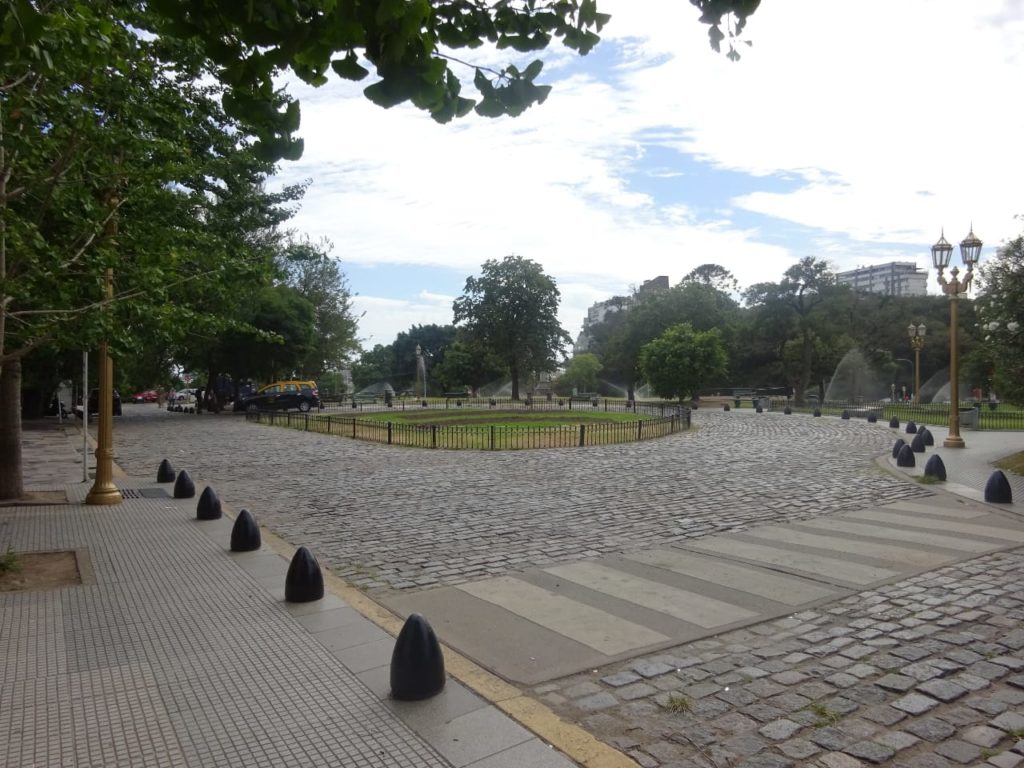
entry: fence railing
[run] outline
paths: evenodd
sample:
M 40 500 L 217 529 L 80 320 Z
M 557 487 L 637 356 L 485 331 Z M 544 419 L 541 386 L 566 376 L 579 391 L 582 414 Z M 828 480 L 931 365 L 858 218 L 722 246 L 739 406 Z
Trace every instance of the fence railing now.
M 768 410 L 780 411 L 789 406 L 794 413 L 812 413 L 816 407 L 825 415 L 841 415 L 843 411 L 848 411 L 852 417 L 865 417 L 872 411 L 881 419 L 888 420 L 895 416 L 902 424 L 908 421 L 935 426 L 948 426 L 950 403 L 931 404 L 895 403 L 883 401 L 863 402 L 839 402 L 827 401 L 821 404 L 808 403 L 798 406 L 786 399 L 769 399 Z M 987 403 L 979 404 L 975 401 L 960 401 L 960 422 L 962 427 L 970 429 L 993 430 L 1024 430 L 1024 411 L 1005 408 L 990 409 Z
M 670 415 L 686 408 L 677 402 L 659 400 L 629 401 L 623 399 L 573 396 L 567 397 L 512 399 L 508 397 L 496 398 L 477 397 L 413 398 L 394 397 L 389 406 L 383 397 L 359 396 L 341 401 L 325 402 L 323 410 L 332 413 L 359 411 L 373 412 L 439 409 L 448 410 L 463 409 L 482 410 L 549 411 L 630 412 L 639 414 L 663 416 Z
M 412 424 L 329 414 L 262 411 L 245 413 L 247 421 L 400 446 L 427 448 L 488 450 L 515 450 L 537 448 L 582 447 L 639 441 L 657 438 L 691 428 L 690 409 L 676 405 L 656 404 L 672 410 L 671 414 L 633 421 L 543 426 Z

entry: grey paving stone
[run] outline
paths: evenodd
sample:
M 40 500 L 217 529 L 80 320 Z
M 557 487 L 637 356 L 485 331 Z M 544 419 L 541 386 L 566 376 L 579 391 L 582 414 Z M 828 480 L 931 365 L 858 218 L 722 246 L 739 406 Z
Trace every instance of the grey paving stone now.
M 640 676 L 628 671 L 623 671 L 612 675 L 601 678 L 601 682 L 614 687 L 619 687 L 631 684 L 641 679 Z
M 924 682 L 917 686 L 917 690 L 943 702 L 947 703 L 955 700 L 963 696 L 968 692 L 967 689 L 951 681 L 940 679 L 934 679 Z
M 1006 675 L 1009 671 L 1006 667 L 986 661 L 979 661 L 967 667 L 965 671 L 970 674 L 990 680 L 996 680 Z
M 662 662 L 639 662 L 632 666 L 633 671 L 645 678 L 649 678 L 675 671 L 676 668 Z
M 995 746 L 1005 737 L 1005 733 L 999 729 L 981 725 L 968 728 L 962 731 L 960 735 L 962 739 L 972 744 L 985 748 L 990 748 Z
M 619 703 L 615 696 L 607 692 L 600 692 L 592 695 L 573 700 L 573 702 L 576 707 L 585 712 L 590 712 L 609 708 L 618 705 Z
M 861 741 L 848 746 L 843 750 L 848 754 L 862 760 L 875 764 L 880 764 L 892 758 L 895 753 L 893 749 L 878 743 L 871 741 Z
M 956 705 L 951 707 L 945 707 L 937 712 L 937 716 L 942 719 L 959 728 L 980 723 L 986 719 L 984 714 L 975 709 L 960 705 Z
M 787 712 L 794 712 L 802 709 L 811 703 L 811 699 L 795 693 L 789 692 L 772 697 L 767 700 L 769 704 Z
M 887 731 L 877 735 L 874 740 L 888 747 L 897 752 L 907 749 L 919 743 L 920 739 L 913 735 L 898 729 L 897 731 Z
M 624 701 L 631 701 L 653 695 L 657 693 L 658 689 L 648 684 L 640 682 L 620 688 L 615 691 L 615 695 L 620 699 Z
M 905 762 L 901 761 L 902 765 L 908 768 L 948 768 L 954 764 L 949 760 L 941 756 L 931 752 L 920 753 L 908 758 Z
M 860 760 L 841 752 L 830 752 L 819 756 L 818 763 L 826 768 L 860 768 L 863 764 Z
M 753 730 L 758 726 L 757 722 L 737 712 L 732 712 L 715 719 L 711 721 L 710 725 L 723 733 L 732 734 L 738 734 Z
M 739 764 L 738 768 L 791 768 L 794 764 L 792 760 L 781 756 L 769 753 L 760 753 L 756 755 L 748 758 Z
M 935 699 L 916 693 L 912 693 L 895 701 L 890 705 L 895 708 L 904 711 L 912 715 L 918 715 L 928 711 L 939 704 Z
M 809 757 L 821 751 L 821 748 L 805 739 L 797 738 L 778 745 L 778 749 L 786 756 L 794 759 L 801 760 Z
M 568 699 L 575 699 L 603 692 L 602 688 L 594 683 L 590 682 L 582 682 L 571 686 L 562 692 Z
M 906 713 L 895 709 L 887 705 L 881 705 L 870 707 L 862 711 L 860 715 L 865 718 L 886 726 L 890 726 L 903 720 L 907 717 Z
M 884 689 L 899 692 L 904 692 L 909 690 L 917 685 L 917 680 L 911 677 L 900 674 L 888 674 L 873 682 L 874 684 Z
M 744 714 L 762 723 L 766 723 L 778 719 L 783 718 L 786 713 L 780 709 L 764 703 L 757 703 L 744 707 L 742 711 Z
M 992 727 L 1008 732 L 1024 733 L 1024 715 L 1016 712 L 1005 711 L 992 719 L 989 723 Z
M 997 768 L 1017 768 L 1024 759 L 1024 755 L 1020 755 L 1012 752 L 1003 752 L 989 757 L 988 764 L 995 766 Z
M 902 729 L 909 732 L 918 737 L 927 741 L 934 742 L 939 742 L 950 737 L 956 732 L 956 728 L 945 721 L 933 717 L 909 721 L 902 725 Z
M 730 752 L 736 755 L 745 756 L 749 757 L 758 753 L 765 748 L 766 742 L 753 733 L 745 733 L 728 739 L 723 743 L 723 747 Z
M 778 719 L 760 728 L 758 732 L 762 735 L 774 741 L 779 741 L 788 739 L 804 727 L 788 719 Z
M 936 753 L 960 764 L 967 764 L 976 760 L 981 754 L 981 748 L 975 745 L 956 739 L 952 739 L 939 744 L 935 749 Z
M 842 751 L 852 740 L 849 735 L 834 727 L 826 726 L 815 730 L 807 735 L 806 738 L 824 749 L 832 751 Z
M 985 697 L 976 697 L 965 700 L 964 704 L 989 715 L 997 715 L 1007 710 L 1008 705 L 1001 701 Z

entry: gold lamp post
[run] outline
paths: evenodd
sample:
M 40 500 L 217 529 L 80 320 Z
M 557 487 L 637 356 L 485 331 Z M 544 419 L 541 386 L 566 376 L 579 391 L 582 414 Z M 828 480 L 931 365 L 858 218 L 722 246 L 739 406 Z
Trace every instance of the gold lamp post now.
M 94 483 L 86 498 L 86 503 L 93 505 L 114 505 L 122 502 L 122 495 L 112 481 L 113 458 L 112 437 L 113 399 L 113 363 L 109 356 L 108 343 L 104 339 L 99 348 L 99 378 L 98 401 L 99 420 L 97 429 L 96 468 Z M 112 269 L 107 268 L 105 276 L 104 295 L 108 302 L 113 298 Z M 88 419 L 88 398 L 85 397 L 83 419 Z
M 907 329 L 912 348 L 915 354 L 914 367 L 914 404 L 920 404 L 920 353 L 923 348 L 926 329 L 924 322 L 917 325 L 913 324 L 908 325 Z
M 959 432 L 959 385 L 958 362 L 958 300 L 961 295 L 966 295 L 972 282 L 974 265 L 978 262 L 983 242 L 974 235 L 972 226 L 968 235 L 960 244 L 961 256 L 967 272 L 960 278 L 959 269 L 955 265 L 950 272 L 950 279 L 946 279 L 943 273 L 949 264 L 954 246 L 945 240 L 943 231 L 938 242 L 931 247 L 933 264 L 937 270 L 939 285 L 950 300 L 950 396 L 949 433 L 943 444 L 947 448 L 961 448 L 966 446 Z

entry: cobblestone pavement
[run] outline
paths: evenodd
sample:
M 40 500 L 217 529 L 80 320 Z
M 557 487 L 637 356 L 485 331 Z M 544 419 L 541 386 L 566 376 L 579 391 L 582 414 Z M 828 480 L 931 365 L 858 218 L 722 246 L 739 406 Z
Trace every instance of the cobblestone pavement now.
M 867 763 L 924 768 L 984 764 L 998 768 L 1012 768 L 1024 762 L 1024 597 L 1021 587 L 1024 553 L 1018 550 L 983 557 L 849 597 L 829 606 L 681 646 L 655 656 L 633 660 L 535 687 L 533 693 L 567 719 L 579 722 L 631 756 L 643 767 L 716 766 L 854 768 Z
M 116 460 L 132 475 L 153 476 L 162 457 L 213 486 L 229 505 L 249 508 L 261 523 L 293 543 L 311 547 L 323 563 L 363 589 L 410 589 L 454 584 L 525 569 L 748 528 L 753 525 L 796 520 L 930 493 L 927 489 L 895 478 L 873 466 L 872 459 L 892 446 L 893 433 L 883 425 L 827 418 L 697 410 L 695 431 L 649 442 L 581 449 L 486 452 L 403 449 L 248 423 L 240 416 L 192 416 L 163 411 L 151 406 L 127 406 L 115 429 Z

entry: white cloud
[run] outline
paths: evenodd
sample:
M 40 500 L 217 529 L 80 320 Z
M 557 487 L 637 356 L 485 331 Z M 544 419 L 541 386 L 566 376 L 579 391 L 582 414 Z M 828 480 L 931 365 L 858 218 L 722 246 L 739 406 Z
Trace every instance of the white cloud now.
M 301 89 L 305 158 L 282 169 L 288 179 L 311 177 L 314 183 L 294 224 L 301 231 L 330 237 L 342 262 L 370 265 L 427 265 L 475 274 L 484 260 L 516 253 L 539 262 L 563 289 L 562 323 L 575 335 L 588 304 L 663 273 L 674 282 L 699 263 L 718 262 L 745 284 L 774 279 L 812 247 L 842 269 L 887 258 L 908 259 L 895 244 L 919 245 L 922 267 L 940 226 L 959 240 L 973 220 L 976 232 L 991 245 L 1019 233 L 1020 181 L 1023 175 L 1024 102 L 1016 97 L 1024 36 L 1019 2 L 917 0 L 822 3 L 805 0 L 763 5 L 751 19 L 744 36 L 754 43 L 736 64 L 711 51 L 694 7 L 678 0 L 600 0 L 613 17 L 603 37 L 627 51 L 614 71 L 578 73 L 562 50 L 547 53 L 546 81 L 556 86 L 547 103 L 514 120 L 470 118 L 441 127 L 409 106 L 383 111 L 363 98 L 360 86 L 335 82 L 319 91 Z M 414 323 L 450 322 L 450 298 L 416 294 L 426 284 L 397 299 L 357 297 L 356 306 L 367 310 L 360 334 L 382 344 Z M 708 208 L 700 181 L 681 167 L 694 157 L 748 180 L 723 211 L 719 200 Z M 633 175 L 654 144 L 679 153 L 680 168 L 660 157 L 650 174 Z M 665 202 L 642 179 L 672 185 L 676 199 Z M 483 52 L 487 63 L 504 64 L 504 53 Z M 792 179 L 784 193 L 773 179 Z M 751 226 L 750 213 L 764 216 Z

